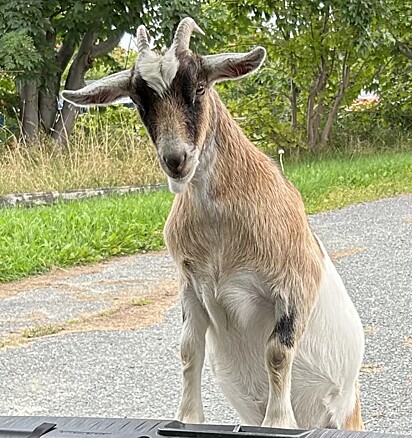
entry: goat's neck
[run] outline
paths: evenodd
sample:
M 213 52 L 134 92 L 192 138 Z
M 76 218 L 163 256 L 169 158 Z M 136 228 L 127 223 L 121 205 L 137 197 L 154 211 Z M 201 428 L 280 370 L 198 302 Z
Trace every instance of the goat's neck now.
M 193 181 L 192 189 L 203 197 L 222 198 L 229 196 L 236 199 L 239 195 L 246 195 L 252 191 L 258 190 L 263 180 L 276 184 L 276 180 L 283 178 L 275 165 L 249 141 L 238 124 L 232 117 L 220 99 L 217 93 L 212 93 L 212 105 L 209 129 L 199 160 L 198 170 Z

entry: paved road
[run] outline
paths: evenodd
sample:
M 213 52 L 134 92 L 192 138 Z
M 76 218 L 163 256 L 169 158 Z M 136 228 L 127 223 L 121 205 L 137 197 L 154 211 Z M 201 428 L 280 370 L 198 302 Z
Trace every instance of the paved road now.
M 0 338 L 17 337 L 23 328 L 33 328 L 40 324 L 63 323 L 66 330 L 57 335 L 36 338 L 13 348 L 0 348 L 0 415 L 60 415 L 67 416 L 172 417 L 178 401 L 180 389 L 180 367 L 178 357 L 178 342 L 180 327 L 180 312 L 175 304 L 167 311 L 163 323 L 130 331 L 136 325 L 148 325 L 159 320 L 162 309 L 173 304 L 174 270 L 166 254 L 152 254 L 121 259 L 92 268 L 84 268 L 57 274 L 44 281 L 40 279 L 0 289 Z M 412 199 L 405 196 L 351 207 L 338 211 L 316 215 L 310 218 L 313 227 L 336 258 L 337 266 L 360 313 L 366 332 L 366 353 L 361 381 L 364 417 L 368 429 L 412 434 Z M 203 379 L 205 414 L 208 422 L 235 422 L 239 419 L 222 397 L 207 367 Z M 131 300 L 153 296 L 157 303 L 141 303 L 131 307 Z M 148 318 L 148 311 L 157 313 L 154 319 Z M 102 331 L 106 322 L 113 331 Z M 71 326 L 79 332 L 67 332 Z

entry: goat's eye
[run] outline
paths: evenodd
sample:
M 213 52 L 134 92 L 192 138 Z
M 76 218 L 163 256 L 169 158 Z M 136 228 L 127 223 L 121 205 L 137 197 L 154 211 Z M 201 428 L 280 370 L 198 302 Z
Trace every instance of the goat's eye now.
M 201 85 L 202 86 L 199 86 L 196 90 L 196 95 L 203 95 L 205 92 L 205 87 Z

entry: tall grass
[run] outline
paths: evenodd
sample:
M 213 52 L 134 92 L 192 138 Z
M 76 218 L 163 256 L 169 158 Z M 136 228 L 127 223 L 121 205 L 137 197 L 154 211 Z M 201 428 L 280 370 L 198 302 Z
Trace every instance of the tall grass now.
M 28 147 L 24 142 L 14 141 L 7 147 L 0 143 L 0 194 L 101 187 L 131 185 L 142 185 L 164 181 L 165 178 L 156 159 L 156 153 L 139 121 L 136 111 L 127 108 L 109 107 L 103 111 L 92 109 L 86 114 L 79 116 L 69 144 L 63 149 L 50 140 L 43 138 Z M 346 160 L 367 156 L 373 158 L 376 154 L 412 151 L 412 132 L 390 129 L 374 128 L 369 135 L 352 135 L 349 131 L 338 127 L 334 132 L 327 150 L 315 153 L 296 148 L 288 148 L 285 155 L 288 167 L 293 173 L 294 165 L 299 172 L 306 163 L 325 162 L 326 159 L 335 160 Z M 277 157 L 277 151 L 272 148 L 264 151 Z M 325 179 L 326 174 L 319 168 Z M 328 181 L 333 185 L 335 181 Z
M 101 122 L 96 123 L 90 114 L 81 117 L 78 125 L 67 146 L 63 149 L 51 141 L 43 138 L 28 146 L 22 142 L 14 142 L 0 150 L 0 194 L 84 188 L 92 188 L 106 186 L 133 185 L 142 185 L 165 180 L 157 162 L 155 150 L 143 132 L 136 133 L 133 129 L 133 124 L 125 117 L 121 117 L 116 126 Z

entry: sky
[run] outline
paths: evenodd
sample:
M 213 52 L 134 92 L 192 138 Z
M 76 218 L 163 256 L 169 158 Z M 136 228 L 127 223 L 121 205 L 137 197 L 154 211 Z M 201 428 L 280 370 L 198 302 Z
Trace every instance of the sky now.
M 129 49 L 129 44 L 130 46 L 130 50 L 132 50 L 137 51 L 136 40 L 136 38 L 130 34 L 126 33 L 125 33 L 121 41 L 120 42 L 120 46 L 125 49 Z

